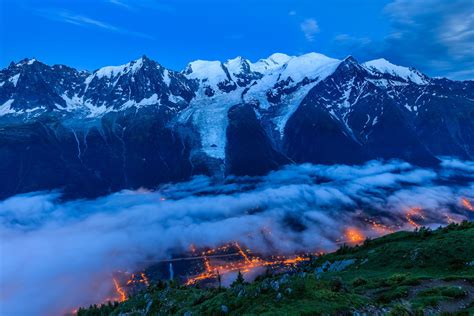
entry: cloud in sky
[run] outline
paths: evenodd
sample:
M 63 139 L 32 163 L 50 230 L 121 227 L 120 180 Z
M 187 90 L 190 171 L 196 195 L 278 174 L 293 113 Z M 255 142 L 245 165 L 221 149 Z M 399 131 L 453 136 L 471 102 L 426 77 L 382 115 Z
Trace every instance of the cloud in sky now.
M 75 25 L 83 27 L 90 27 L 97 28 L 108 31 L 137 37 L 149 39 L 153 39 L 153 37 L 147 34 L 130 30 L 112 25 L 108 23 L 86 16 L 74 13 L 70 11 L 66 10 L 51 9 L 45 10 L 41 9 L 34 12 L 45 18 L 56 21 Z
M 127 9 L 132 9 L 132 7 L 130 5 L 123 1 L 119 0 L 108 0 L 108 2 L 114 5 Z
M 474 216 L 460 205 L 460 197 L 474 199 L 474 177 L 462 184 L 451 181 L 459 174 L 469 175 L 474 165 L 456 160 L 445 160 L 440 170 L 421 169 L 400 161 L 385 163 L 373 161 L 360 166 L 335 165 L 323 166 L 307 164 L 290 166 L 261 177 L 231 177 L 222 182 L 205 176 L 199 176 L 187 182 L 165 185 L 150 193 L 144 190 L 119 192 L 93 200 L 61 201 L 59 192 L 40 192 L 18 195 L 0 202 L 0 237 L 2 256 L 0 263 L 0 310 L 9 315 L 57 315 L 76 307 L 100 302 L 112 292 L 111 274 L 118 270 L 132 271 L 145 268 L 140 265 L 144 260 L 158 260 L 187 249 L 191 243 L 198 247 L 211 247 L 237 240 L 256 252 L 277 252 L 286 253 L 334 249 L 347 227 L 357 227 L 368 236 L 380 235 L 365 220 L 370 217 L 385 225 L 409 229 L 405 216 L 409 207 L 422 207 L 425 220 L 423 224 L 435 226 L 448 223 L 451 218 L 459 221 Z
M 316 19 L 311 18 L 309 19 L 305 19 L 300 25 L 300 27 L 306 38 L 306 39 L 310 42 L 314 41 L 314 38 L 316 34 L 320 31 L 319 26 L 316 20 Z
M 363 36 L 358 36 L 348 33 L 339 34 L 334 37 L 332 42 L 338 52 L 348 54 L 353 54 L 365 60 L 383 57 L 397 64 L 414 67 L 430 75 L 439 75 L 458 80 L 469 79 L 474 79 L 474 14 L 472 0 L 455 0 L 451 1 L 437 0 L 412 1 L 408 0 L 394 0 L 386 6 L 383 13 L 389 20 L 389 33 L 382 39 L 376 40 Z
M 448 77 L 459 78 L 474 78 L 474 6 L 472 0 L 455 0 L 449 1 L 437 0 L 412 1 L 408 0 L 396 0 L 386 6 L 385 11 L 391 21 L 392 29 L 386 40 L 386 52 L 392 51 L 398 55 L 401 60 L 411 61 L 415 65 L 419 64 L 426 70 L 432 69 L 436 72 L 443 73 Z
M 354 54 L 355 52 L 365 50 L 372 45 L 372 40 L 368 37 L 358 37 L 352 36 L 348 34 L 342 33 L 344 34 L 337 34 L 333 39 L 333 43 L 342 48 L 350 54 Z
M 132 0 L 134 1 L 126 0 L 105 0 L 109 3 L 125 9 L 132 10 L 132 11 L 144 9 L 150 9 L 170 13 L 175 11 L 174 7 L 161 1 L 147 0 Z

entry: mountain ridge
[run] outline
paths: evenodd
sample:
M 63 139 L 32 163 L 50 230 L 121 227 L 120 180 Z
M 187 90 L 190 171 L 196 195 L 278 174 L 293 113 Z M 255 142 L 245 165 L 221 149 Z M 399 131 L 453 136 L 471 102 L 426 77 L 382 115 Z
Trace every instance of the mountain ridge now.
M 11 114 L 21 114 L 48 109 L 71 111 L 78 110 L 88 110 L 90 116 L 99 116 L 113 110 L 123 110 L 135 106 L 154 104 L 159 104 L 159 99 L 146 100 L 154 95 L 149 95 L 145 98 L 131 102 L 122 102 L 120 109 L 116 103 L 110 108 L 99 106 L 93 103 L 99 101 L 86 94 L 92 80 L 109 79 L 118 79 L 105 84 L 115 86 L 121 77 L 133 75 L 142 69 L 155 67 L 158 72 L 162 71 L 162 80 L 169 84 L 169 74 L 186 77 L 190 81 L 195 80 L 205 82 L 207 96 L 212 97 L 217 85 L 221 84 L 218 88 L 225 92 L 232 92 L 235 88 L 235 84 L 246 88 L 252 79 L 260 79 L 268 75 L 272 75 L 276 69 L 282 69 L 273 85 L 262 88 L 274 88 L 279 82 L 281 86 L 290 84 L 284 80 L 300 82 L 305 78 L 311 77 L 311 71 L 320 70 L 317 66 L 314 70 L 307 67 L 302 72 L 301 67 L 316 63 L 323 58 L 339 64 L 350 59 L 374 76 L 373 81 L 379 84 L 385 84 L 383 76 L 387 75 L 389 79 L 406 83 L 411 82 L 421 85 L 429 84 L 436 80 L 441 80 L 453 82 L 472 82 L 468 80 L 462 81 L 454 81 L 446 78 L 440 79 L 430 78 L 415 69 L 396 65 L 382 58 L 368 61 L 360 64 L 351 56 L 341 60 L 333 59 L 319 53 L 310 53 L 298 56 L 292 56 L 280 53 L 274 53 L 265 59 L 261 59 L 254 63 L 240 56 L 223 62 L 219 61 L 198 60 L 191 62 L 181 71 L 170 70 L 144 55 L 123 65 L 102 67 L 93 71 L 82 70 L 80 71 L 62 64 L 48 65 L 34 58 L 25 58 L 17 63 L 11 62 L 9 66 L 1 70 L 0 89 L 5 90 L 10 83 L 16 89 L 19 79 L 29 73 L 26 68 L 33 68 L 32 72 L 43 72 L 47 70 L 73 74 L 75 80 L 71 83 L 73 87 L 64 87 L 66 94 L 59 94 L 55 96 L 57 102 L 47 107 L 40 107 L 23 109 L 21 105 L 15 112 L 15 103 L 21 103 L 10 96 L 7 100 L 7 95 L 11 90 L 0 94 L 0 116 Z M 239 78 L 238 75 L 251 73 L 250 78 Z M 180 98 L 179 91 L 175 91 L 178 95 L 172 94 L 172 99 L 176 101 L 173 96 Z M 267 103 L 261 98 L 254 98 L 260 102 Z M 83 86 L 81 91 L 75 90 L 79 86 Z M 240 67 L 239 73 L 234 71 Z M 53 81 L 47 83 L 59 84 Z M 215 84 L 208 84 L 214 80 Z M 191 91 L 194 87 L 188 87 Z M 190 102 L 189 97 L 185 100 Z M 58 97 L 64 99 L 59 101 Z M 193 67 L 198 69 L 193 71 Z M 207 73 L 198 73 L 203 71 Z
M 455 156 L 462 159 L 474 159 L 474 82 L 431 78 L 412 68 L 394 65 L 383 58 L 360 63 L 351 56 L 341 60 L 315 53 L 293 56 L 277 53 L 255 62 L 239 57 L 225 61 L 193 61 L 181 72 L 168 69 L 145 56 L 122 65 L 103 67 L 92 72 L 79 71 L 64 65 L 49 66 L 34 59 L 25 59 L 0 71 L 0 154 L 7 159 L 0 173 L 12 180 L 0 187 L 0 197 L 33 190 L 62 188 L 100 194 L 125 188 L 152 187 L 162 182 L 182 180 L 196 174 L 223 176 L 231 174 L 250 175 L 262 174 L 288 163 L 359 163 L 372 159 L 402 159 L 418 165 L 436 165 L 439 156 Z M 89 183 L 90 189 L 82 189 Z M 249 128 L 253 133 L 243 132 Z

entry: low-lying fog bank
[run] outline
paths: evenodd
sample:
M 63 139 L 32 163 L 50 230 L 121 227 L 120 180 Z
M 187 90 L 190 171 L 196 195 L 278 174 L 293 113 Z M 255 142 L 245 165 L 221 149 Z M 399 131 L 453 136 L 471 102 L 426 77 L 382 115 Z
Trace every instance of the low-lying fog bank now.
M 347 230 L 355 229 L 365 236 L 373 237 L 399 229 L 413 229 L 416 225 L 437 226 L 474 217 L 474 163 L 445 159 L 438 170 L 417 168 L 405 162 L 395 161 L 385 163 L 372 161 L 362 166 L 347 166 L 293 165 L 261 177 L 233 177 L 220 182 L 200 175 L 188 182 L 165 185 L 154 190 L 123 191 L 93 200 L 60 201 L 61 192 L 37 192 L 15 196 L 0 202 L 0 313 L 7 315 L 49 315 L 65 313 L 76 307 L 101 302 L 110 295 L 113 287 L 111 276 L 114 271 L 133 271 L 140 268 L 140 262 L 166 258 L 179 251 L 186 252 L 191 244 L 197 247 L 214 247 L 234 240 L 255 251 L 263 253 L 291 253 L 301 251 L 326 251 L 335 249 L 347 236 Z

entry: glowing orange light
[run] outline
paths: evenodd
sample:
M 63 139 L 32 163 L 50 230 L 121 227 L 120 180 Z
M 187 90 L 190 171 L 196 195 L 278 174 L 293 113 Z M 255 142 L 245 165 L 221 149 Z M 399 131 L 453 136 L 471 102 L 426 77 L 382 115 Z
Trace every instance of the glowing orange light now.
M 462 198 L 461 200 L 463 207 L 470 211 L 473 211 L 474 213 L 474 207 L 470 201 L 466 198 Z
M 126 294 L 124 290 L 122 288 L 118 282 L 116 278 L 113 278 L 113 281 L 115 288 L 116 291 L 119 296 L 119 301 L 122 302 L 126 300 Z
M 352 227 L 347 229 L 346 228 L 345 235 L 348 241 L 355 244 L 360 243 L 365 240 L 365 236 L 359 229 Z
M 393 232 L 396 231 L 392 228 L 386 225 L 380 223 L 374 220 L 370 219 L 365 219 L 365 221 L 371 225 L 373 230 L 374 230 L 380 234 L 384 234 Z
M 448 223 L 453 223 L 457 222 L 455 219 L 448 214 L 445 214 L 446 218 Z
M 204 262 L 204 272 L 189 278 L 185 284 L 188 285 L 192 285 L 204 280 L 217 279 L 218 274 L 223 275 L 227 274 L 227 273 L 240 271 L 246 273 L 251 271 L 256 268 L 268 266 L 288 266 L 295 265 L 303 261 L 309 260 L 309 257 L 295 256 L 288 257 L 282 256 L 277 256 L 265 259 L 249 254 L 251 253 L 249 249 L 244 249 L 236 242 L 230 244 L 211 249 L 203 252 Z M 242 260 L 228 262 L 219 264 L 214 264 L 210 261 L 212 257 L 221 257 L 215 253 L 231 250 L 234 249 L 238 251 L 232 254 L 228 254 L 228 256 L 238 255 Z
M 149 284 L 149 281 L 146 275 L 144 275 L 146 274 L 142 272 L 140 275 L 141 275 L 141 280 L 139 281 L 145 283 L 145 284 L 148 288 Z
M 135 274 L 132 274 L 130 279 L 128 280 L 126 284 L 129 285 L 133 283 L 135 276 Z
M 210 262 L 208 258 L 205 258 L 204 261 L 204 263 L 206 271 L 211 272 L 212 270 L 212 266 L 211 268 Z
M 282 263 L 285 265 L 293 265 L 298 263 L 301 262 L 309 260 L 308 258 L 297 256 L 297 257 L 285 259 Z
M 251 262 L 248 257 L 237 242 L 235 244 L 239 252 L 248 264 L 249 263 Z
M 421 225 L 416 222 L 414 218 L 417 217 L 423 219 L 425 218 L 420 207 L 412 207 L 414 208 L 410 208 L 409 210 L 405 215 L 406 219 L 411 226 L 416 227 L 420 227 Z

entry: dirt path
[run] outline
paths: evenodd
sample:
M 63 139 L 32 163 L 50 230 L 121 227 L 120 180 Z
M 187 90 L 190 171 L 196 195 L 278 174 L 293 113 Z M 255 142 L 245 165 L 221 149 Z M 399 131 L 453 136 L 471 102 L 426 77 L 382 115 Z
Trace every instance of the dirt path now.
M 465 297 L 457 299 L 452 299 L 439 302 L 439 303 L 436 309 L 439 312 L 449 312 L 451 313 L 462 310 L 474 302 L 474 285 L 466 280 L 455 280 L 451 281 L 437 280 L 426 280 L 421 282 L 421 284 L 412 287 L 409 292 L 407 299 L 412 300 L 422 291 L 438 287 L 449 286 L 456 286 L 461 288 L 468 293 Z

